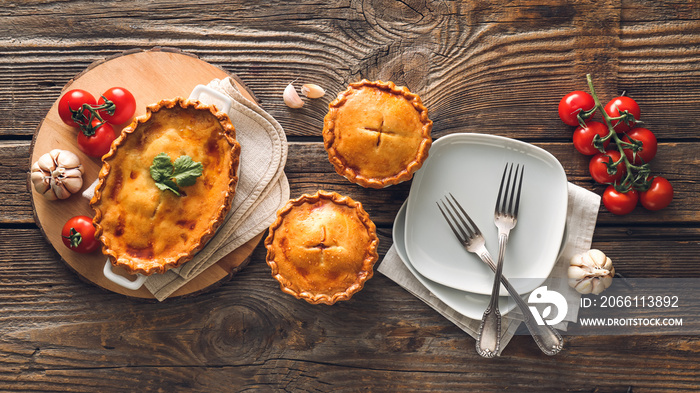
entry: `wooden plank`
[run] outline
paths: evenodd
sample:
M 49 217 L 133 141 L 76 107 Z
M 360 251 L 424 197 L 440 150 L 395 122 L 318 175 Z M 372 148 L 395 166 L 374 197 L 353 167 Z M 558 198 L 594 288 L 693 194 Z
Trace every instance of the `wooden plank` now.
M 657 22 L 661 21 L 675 23 L 673 22 L 693 21 L 697 22 L 700 18 L 700 6 L 697 2 L 693 1 L 657 0 L 621 0 L 620 18 L 623 24 L 645 22 Z
M 28 177 L 32 163 L 30 161 L 30 141 L 0 141 L 0 184 L 3 184 L 0 188 L 0 222 L 5 223 L 34 223 L 33 215 L 28 188 Z
M 351 183 L 333 171 L 321 142 L 292 142 L 285 171 L 289 177 L 292 197 L 322 189 L 339 192 L 348 195 L 361 202 L 378 225 L 390 226 L 400 205 L 406 198 L 410 189 L 410 181 L 380 190 L 366 189 Z M 640 207 L 629 215 L 622 217 L 614 216 L 602 208 L 597 222 L 608 225 L 627 225 L 657 222 L 676 223 L 698 223 L 700 219 L 695 210 L 700 201 L 700 161 L 696 159 L 700 144 L 696 142 L 673 142 L 660 144 L 657 156 L 651 165 L 653 173 L 669 178 L 675 189 L 675 202 L 666 209 L 656 212 L 649 212 Z M 0 178 L 6 186 L 0 190 L 0 222 L 29 224 L 33 222 L 26 184 L 26 170 L 29 142 L 0 143 Z M 571 143 L 534 143 L 556 156 L 563 165 L 569 181 L 600 194 L 605 186 L 595 184 L 588 174 L 588 158 L 575 151 Z
M 136 47 L 153 45 L 153 35 L 161 36 L 164 28 L 179 39 L 155 42 L 189 51 L 240 76 L 261 100 L 263 106 L 284 126 L 289 136 L 319 136 L 328 103 L 351 82 L 363 78 L 392 80 L 420 94 L 435 120 L 435 132 L 488 130 L 517 137 L 559 138 L 555 131 L 560 124 L 554 109 L 560 98 L 572 88 L 585 87 L 584 73 L 595 73 L 602 93 L 618 91 L 616 77 L 619 28 L 617 1 L 571 3 L 556 1 L 535 4 L 527 0 L 502 4 L 473 3 L 445 5 L 407 4 L 396 2 L 364 5 L 360 11 L 353 6 L 304 7 L 275 1 L 256 8 L 254 12 L 239 2 L 227 4 L 182 5 L 172 12 L 192 23 L 200 23 L 196 33 L 149 19 L 147 10 L 116 4 L 106 19 L 101 7 L 89 2 L 71 2 L 57 6 L 60 13 L 80 12 L 84 22 L 69 27 L 54 22 L 55 14 L 45 12 L 52 6 L 41 1 L 17 7 L 6 18 L 12 22 L 0 27 L 0 34 L 22 38 L 6 45 L 9 56 L 0 66 L 0 135 L 29 135 L 59 94 L 61 85 L 93 61 Z M 314 82 L 329 90 L 324 98 L 310 102 L 300 111 L 285 107 L 280 96 L 286 84 L 298 78 L 300 82 Z M 298 13 L 311 12 L 315 23 L 293 24 L 282 23 Z M 201 18 L 213 9 L 218 17 L 216 23 Z M 45 44 L 54 36 L 58 45 Z M 10 26 L 24 26 L 19 33 Z M 25 116 L 10 116 L 21 111 Z M 128 22 L 118 16 L 126 14 Z
M 472 352 L 474 340 L 379 273 L 352 299 L 332 307 L 310 305 L 281 292 L 264 261 L 264 250 L 257 249 L 250 264 L 230 282 L 212 292 L 210 296 L 170 301 L 163 304 L 132 301 L 83 283 L 58 262 L 51 248 L 36 241 L 40 237 L 37 229 L 0 230 L 0 236 L 7 241 L 0 244 L 0 386 L 5 390 L 74 390 L 113 391 L 116 383 L 124 391 L 146 391 L 157 386 L 177 386 L 189 390 L 227 390 L 233 384 L 238 388 L 336 391 L 356 389 L 358 375 L 362 375 L 363 388 L 374 390 L 421 391 L 428 389 L 455 391 L 486 389 L 536 391 L 529 383 L 536 377 L 539 391 L 549 391 L 565 386 L 572 391 L 616 391 L 633 385 L 656 391 L 690 389 L 700 377 L 699 338 L 692 336 L 664 336 L 567 337 L 566 349 L 554 358 L 542 355 L 529 337 L 516 335 L 495 367 Z M 654 258 L 662 257 L 668 238 L 679 238 L 673 244 L 676 261 L 691 276 L 700 277 L 700 269 L 692 258 L 682 258 L 698 252 L 697 242 L 684 241 L 698 236 L 698 229 L 671 229 L 660 237 L 655 228 L 639 228 L 631 236 L 618 229 L 604 229 L 593 243 L 600 246 L 613 245 L 616 266 L 630 275 L 668 277 L 667 267 L 652 269 Z M 646 241 L 650 243 L 643 262 L 635 250 Z M 520 370 L 503 378 L 502 367 Z M 638 353 L 644 353 L 644 368 L 639 368 Z M 592 380 L 589 373 L 580 373 L 582 367 L 600 377 Z M 628 237 L 629 242 L 619 243 L 619 237 Z M 379 243 L 388 243 L 385 232 Z

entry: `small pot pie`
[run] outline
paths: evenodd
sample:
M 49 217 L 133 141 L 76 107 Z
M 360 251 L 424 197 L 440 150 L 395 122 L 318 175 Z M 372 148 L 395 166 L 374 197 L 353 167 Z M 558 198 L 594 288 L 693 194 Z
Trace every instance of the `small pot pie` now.
M 418 95 L 412 93 L 404 86 L 398 87 L 392 82 L 362 80 L 352 84 L 333 101 L 329 105 L 329 111 L 324 120 L 323 137 L 329 160 L 334 166 L 337 173 L 364 187 L 381 188 L 411 179 L 413 173 L 419 169 L 427 157 L 432 141 L 431 136 L 432 122 L 428 117 L 428 112 Z
M 267 249 L 267 263 L 271 267 L 273 276 L 279 281 L 282 291 L 313 304 L 323 303 L 331 305 L 338 301 L 350 299 L 352 295 L 362 289 L 366 280 L 373 276 L 373 267 L 378 258 L 376 227 L 360 203 L 339 194 L 320 190 L 314 195 L 305 194 L 298 198 L 291 200 L 277 212 L 277 219 L 271 226 L 265 242 Z
M 130 273 L 148 275 L 160 273 L 189 261 L 212 237 L 230 209 L 238 179 L 237 173 L 241 148 L 235 137 L 235 131 L 227 114 L 200 102 L 176 98 L 161 101 L 148 107 L 145 115 L 135 119 L 113 143 L 109 152 L 104 156 L 95 192 L 90 204 L 96 213 L 93 222 L 96 228 L 96 235 L 103 244 L 102 250 L 116 266 L 120 266 Z M 201 174 L 193 183 L 180 188 L 179 194 L 158 188 L 151 171 L 155 156 L 164 154 L 174 161 L 183 156 L 187 156 L 197 163 L 201 163 Z

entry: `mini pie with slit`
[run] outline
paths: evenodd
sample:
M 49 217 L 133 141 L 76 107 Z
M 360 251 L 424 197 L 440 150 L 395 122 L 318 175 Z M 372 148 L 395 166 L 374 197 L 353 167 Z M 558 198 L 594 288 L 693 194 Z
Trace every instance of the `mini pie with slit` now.
M 373 267 L 378 258 L 376 227 L 360 203 L 334 192 L 319 191 L 313 195 L 307 194 L 291 200 L 277 212 L 276 221 L 271 225 L 265 243 L 267 250 L 266 260 L 272 271 L 272 276 L 278 280 L 282 291 L 313 304 L 323 303 L 330 305 L 338 301 L 351 299 L 352 295 L 362 289 L 365 282 L 373 276 Z
M 122 266 L 128 273 L 146 275 L 160 273 L 189 261 L 213 236 L 230 209 L 238 179 L 237 174 L 240 156 L 240 146 L 235 137 L 235 130 L 227 114 L 210 105 L 177 97 L 148 106 L 146 114 L 135 119 L 113 143 L 110 151 L 104 156 L 95 192 L 90 204 L 95 211 L 93 222 L 96 228 L 96 236 L 102 243 L 102 250 L 116 266 Z M 180 197 L 171 191 L 158 189 L 150 171 L 154 156 L 165 152 L 173 162 L 179 157 L 185 155 L 202 164 L 202 175 L 197 178 L 194 184 L 181 188 Z
M 340 93 L 336 99 L 329 104 L 329 111 L 324 119 L 323 139 L 329 158 L 337 173 L 364 187 L 381 188 L 411 179 L 414 172 L 420 168 L 427 157 L 432 141 L 431 136 L 432 122 L 428 117 L 428 113 L 419 96 L 411 92 L 404 86 L 398 87 L 392 82 L 362 80 L 356 83 L 351 83 L 346 91 Z

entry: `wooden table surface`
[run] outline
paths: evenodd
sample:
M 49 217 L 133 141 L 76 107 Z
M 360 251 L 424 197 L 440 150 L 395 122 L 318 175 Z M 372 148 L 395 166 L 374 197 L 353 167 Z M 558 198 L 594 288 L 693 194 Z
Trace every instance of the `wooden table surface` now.
M 364 189 L 338 176 L 328 161 L 320 136 L 327 105 L 349 83 L 363 78 L 391 80 L 421 95 L 434 123 L 433 139 L 457 132 L 474 132 L 512 137 L 541 146 L 559 158 L 571 182 L 601 194 L 604 187 L 594 184 L 587 173 L 587 158 L 574 151 L 570 128 L 559 121 L 556 108 L 559 99 L 570 90 L 586 89 L 585 74 L 591 72 L 603 101 L 625 91 L 639 102 L 647 127 L 655 132 L 661 145 L 651 170 L 669 179 L 677 190 L 672 206 L 656 213 L 641 209 L 620 218 L 600 209 L 592 246 L 609 254 L 619 272 L 630 278 L 700 277 L 700 3 L 696 1 L 623 0 L 589 1 L 560 0 L 388 1 L 187 1 L 3 1 L 0 18 L 0 391 L 73 391 L 77 392 L 142 391 L 547 391 L 614 392 L 700 390 L 700 337 L 691 335 L 567 336 L 565 350 L 554 358 L 542 355 L 529 336 L 515 336 L 500 358 L 489 360 L 476 356 L 473 339 L 379 272 L 349 301 L 330 306 L 311 305 L 282 293 L 265 263 L 262 245 L 254 251 L 250 264 L 227 283 L 203 295 L 158 303 L 129 299 L 81 281 L 60 260 L 34 222 L 27 185 L 31 136 L 67 82 L 91 63 L 136 48 L 170 47 L 189 52 L 238 76 L 285 129 L 290 144 L 286 169 L 292 197 L 322 189 L 340 192 L 361 201 L 377 225 L 382 257 L 392 244 L 391 227 L 398 208 L 408 195 L 410 182 L 380 190 Z M 325 86 L 329 94 L 296 111 L 284 106 L 281 95 L 285 86 L 293 80 Z

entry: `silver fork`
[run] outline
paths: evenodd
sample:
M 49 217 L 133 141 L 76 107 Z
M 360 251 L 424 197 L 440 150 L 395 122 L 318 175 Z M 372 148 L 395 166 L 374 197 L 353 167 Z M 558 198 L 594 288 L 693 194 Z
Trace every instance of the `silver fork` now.
M 501 180 L 498 192 L 494 216 L 494 222 L 498 230 L 499 250 L 491 297 L 489 304 L 484 312 L 477 337 L 477 352 L 483 357 L 493 357 L 500 347 L 501 327 L 501 316 L 498 303 L 500 292 L 503 263 L 506 246 L 510 231 L 516 226 L 521 193 L 524 167 L 518 166 L 513 177 L 513 165 L 506 164 Z M 506 183 L 506 173 L 508 177 Z
M 449 193 L 451 200 L 446 196 L 441 206 L 440 201 L 436 202 L 440 211 L 459 241 L 467 251 L 474 253 L 496 273 L 497 267 L 485 246 L 483 235 L 453 195 Z M 524 321 L 534 340 L 543 353 L 550 355 L 555 355 L 560 352 L 563 346 L 563 339 L 559 333 L 547 324 L 539 325 L 525 302 L 504 276 L 500 276 L 500 281 L 514 300 L 524 317 Z

